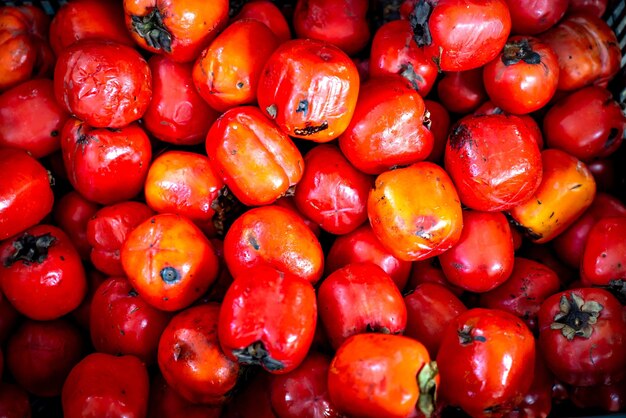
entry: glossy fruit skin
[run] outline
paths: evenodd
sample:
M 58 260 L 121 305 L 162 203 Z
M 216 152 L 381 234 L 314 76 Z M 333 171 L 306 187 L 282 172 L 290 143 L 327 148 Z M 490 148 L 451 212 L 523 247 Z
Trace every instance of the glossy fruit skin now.
M 31 418 L 31 409 L 29 397 L 25 390 L 17 385 L 1 382 L 0 383 L 0 416 L 8 418 Z
M 404 166 L 426 159 L 432 150 L 434 140 L 432 134 L 424 125 L 425 106 L 421 96 L 400 77 L 390 76 L 391 77 L 372 78 L 362 85 L 353 117 L 347 129 L 339 138 L 339 145 L 346 158 L 358 169 L 369 174 L 379 174 L 395 166 Z
M 77 327 L 64 319 L 41 322 L 28 320 L 20 326 L 8 341 L 6 354 L 7 368 L 20 386 L 32 394 L 43 397 L 51 397 L 60 395 L 64 381 L 72 368 L 80 361 L 85 351 L 85 343 L 82 336 Z
M 14 236 L 0 245 L 0 258 L 2 265 L 0 285 L 5 296 L 18 311 L 31 319 L 38 320 L 50 320 L 58 318 L 72 311 L 81 303 L 87 289 L 84 269 L 79 255 L 68 236 L 60 229 L 50 225 L 40 224 Z
M 61 144 L 64 164 L 70 181 L 75 190 L 89 200 L 104 205 L 128 200 L 139 194 L 143 187 L 152 155 L 150 140 L 143 129 L 136 122 L 116 130 L 95 128 L 76 118 L 70 118 L 64 126 L 61 135 Z
M 29 152 L 34 158 L 42 158 L 60 149 L 60 130 L 69 116 L 57 103 L 54 96 L 53 81 L 45 79 L 33 79 L 20 84 L 4 92 L 0 97 L 0 146 L 5 147 L 19 148 Z
M 91 302 L 96 291 L 100 284 L 104 282 L 107 278 L 104 274 L 95 269 L 89 269 L 86 271 L 87 287 L 87 293 L 82 302 L 71 314 L 76 323 L 85 330 L 89 330 L 90 320 Z
M 327 142 L 338 137 L 345 131 L 353 115 L 359 92 L 359 75 L 355 65 L 345 53 L 335 46 L 322 41 L 306 39 L 299 39 L 286 42 L 276 49 L 267 62 L 260 78 L 257 94 L 260 109 L 267 116 L 274 120 L 281 130 L 288 135 L 317 142 Z
M 268 0 L 257 0 L 244 4 L 237 15 L 233 19 L 233 21 L 244 19 L 254 19 L 263 23 L 270 28 L 281 44 L 291 39 L 291 30 L 285 16 L 275 4 Z
M 434 85 L 438 72 L 437 65 L 424 53 L 423 49 L 419 48 L 413 39 L 413 32 L 408 20 L 394 20 L 383 25 L 376 31 L 372 40 L 369 63 L 369 72 L 372 77 L 396 74 L 405 77 L 411 87 L 424 97 L 429 93 Z
M 488 99 L 483 80 L 483 70 L 480 68 L 458 72 L 446 72 L 437 85 L 437 91 L 440 103 L 450 112 L 461 114 L 466 114 L 472 112 L 482 103 Z
M 618 199 L 606 193 L 597 193 L 588 209 L 566 230 L 554 239 L 553 246 L 560 260 L 574 268 L 579 268 L 583 254 L 586 241 L 592 226 L 602 218 L 618 216 L 626 217 L 626 206 Z
M 0 148 L 0 164 L 7 175 L 3 175 L 0 179 L 0 241 L 29 228 L 40 222 L 52 209 L 54 201 L 54 197 L 48 173 L 41 163 L 24 151 L 7 148 Z
M 585 164 L 565 152 L 555 149 L 547 149 L 541 152 L 543 178 L 539 187 L 530 199 L 512 208 L 509 212 L 512 219 L 521 226 L 531 240 L 536 243 L 544 243 L 553 239 L 569 227 L 591 204 L 595 196 L 596 187 L 593 177 Z
M 559 278 L 555 272 L 547 266 L 533 260 L 516 256 L 514 263 L 513 271 L 505 282 L 497 288 L 480 295 L 480 307 L 503 310 L 517 316 L 525 321 L 527 326 L 533 331 L 537 331 L 537 314 L 543 301 L 559 290 L 560 286 Z
M 144 204 L 139 202 L 128 201 L 106 206 L 97 211 L 87 223 L 86 232 L 87 238 L 91 248 L 90 259 L 95 267 L 100 271 L 110 276 L 123 276 L 125 273 L 123 269 L 120 257 L 120 251 L 127 237 L 135 227 L 153 215 L 154 211 Z
M 91 302 L 90 323 L 89 327 L 92 342 L 96 351 L 116 355 L 134 355 L 147 365 L 152 364 L 156 362 L 157 349 L 160 336 L 170 320 L 170 315 L 154 308 L 145 302 L 132 287 L 128 280 L 123 277 L 111 277 L 101 284 L 96 291 Z
M 228 393 L 234 388 L 239 376 L 240 369 L 238 363 L 227 356 L 220 347 L 217 334 L 220 305 L 214 303 L 210 303 L 189 308 L 174 316 L 163 332 L 158 347 L 158 359 L 159 367 L 165 379 L 172 388 L 185 399 L 194 403 L 198 403 L 218 405 L 228 399 Z
M 462 212 L 459 197 L 449 176 L 441 167 L 429 162 L 420 162 L 407 167 L 385 172 L 378 176 L 368 198 L 368 217 L 375 235 L 394 256 L 404 261 L 416 261 L 439 255 L 453 246 L 460 239 L 462 227 Z
M 414 261 L 412 264 L 411 274 L 405 288 L 405 294 L 409 294 L 418 286 L 422 284 L 429 283 L 437 284 L 442 286 L 449 290 L 459 298 L 465 291 L 461 288 L 451 284 L 447 279 L 441 267 L 438 257 L 435 257 L 419 261 Z
M 353 335 L 368 332 L 379 332 L 395 334 L 403 334 L 406 325 L 407 313 L 401 293 L 391 278 L 379 267 L 372 263 L 358 263 L 347 265 L 330 274 L 322 283 L 318 290 L 318 301 L 320 317 L 330 343 L 335 350 L 349 338 Z
M 63 413 L 66 418 L 112 418 L 119 417 L 138 418 L 146 416 L 149 391 L 149 379 L 145 366 L 134 356 L 117 356 L 101 353 L 92 353 L 85 357 L 73 368 L 64 384 L 62 394 Z
M 300 216 L 291 210 L 273 205 L 251 209 L 240 216 L 231 226 L 224 239 L 224 250 L 225 260 L 229 270 L 234 277 L 240 276 L 250 269 L 260 265 L 269 265 L 281 271 L 295 275 L 314 284 L 322 277 L 324 265 L 324 255 L 319 241 Z
M 242 203 L 249 206 L 256 206 L 270 204 L 284 194 L 301 179 L 304 167 L 302 155 L 290 138 L 281 132 L 257 107 L 244 106 L 234 108 L 226 112 L 213 124 L 206 138 L 206 150 L 211 165 L 215 173 Z
M 187 400 L 180 395 L 168 384 L 160 373 L 156 373 L 150 383 L 150 397 L 147 418 L 220 418 L 222 410 L 221 406 L 217 406 L 202 404 L 196 404 Z
M 70 238 L 83 260 L 88 260 L 92 249 L 87 236 L 87 226 L 90 219 L 100 209 L 100 205 L 89 201 L 75 191 L 70 191 L 56 202 L 53 213 L 53 218 L 55 222 Z
M 608 6 L 609 0 L 570 0 L 568 11 L 571 12 L 576 12 L 589 13 L 601 18 L 604 14 Z
M 619 217 L 609 217 L 601 219 L 591 227 L 585 244 L 581 262 L 581 274 L 584 283 L 594 285 L 608 285 L 611 280 L 626 279 L 626 216 Z
M 606 385 L 616 383 L 623 380 L 626 363 L 626 357 L 614 354 L 624 352 L 626 341 L 626 319 L 623 314 L 623 308 L 615 297 L 606 290 L 594 288 L 580 288 L 555 294 L 544 301 L 538 314 L 539 332 L 539 344 L 542 351 L 547 365 L 557 378 L 564 383 L 577 386 L 589 386 Z M 562 334 L 561 329 L 551 329 L 551 324 L 555 322 L 555 315 L 560 312 L 560 303 L 563 297 L 571 299 L 572 295 L 577 295 L 585 302 L 598 302 L 602 308 L 595 324 L 591 325 L 592 329 L 591 335 L 587 338 L 577 335 L 570 341 Z
M 4 344 L 9 337 L 12 333 L 14 329 L 18 322 L 20 315 L 14 307 L 10 303 L 7 298 L 3 293 L 0 285 L 0 344 Z
M 50 26 L 49 37 L 50 43 L 55 55 L 59 56 L 68 46 L 80 40 L 95 39 L 114 41 L 132 47 L 134 43 L 125 27 L 123 7 L 119 2 L 109 2 L 98 0 L 75 0 L 61 5 L 53 16 Z
M 148 61 L 153 80 L 152 88 L 153 96 L 142 119 L 146 130 L 162 141 L 178 145 L 194 145 L 202 143 L 211 125 L 220 115 L 204 101 L 197 91 L 193 82 L 191 63 L 178 63 L 161 55 L 153 55 Z
M 388 274 L 400 290 L 404 289 L 411 271 L 411 262 L 401 260 L 391 254 L 391 252 L 384 247 L 376 237 L 368 222 L 353 231 L 342 236 L 336 238 L 329 250 L 325 260 L 325 269 L 327 275 L 349 264 L 366 262 L 370 262 L 379 266 L 384 272 Z
M 370 32 L 366 16 L 369 5 L 367 0 L 352 0 L 348 2 L 337 2 L 333 0 L 299 0 L 296 5 L 293 17 L 293 23 L 296 35 L 300 38 L 307 38 L 321 40 L 333 44 L 341 49 L 348 55 L 353 55 L 365 47 L 370 37 Z
M 539 350 L 538 350 L 535 357 L 534 372 L 533 382 L 520 403 L 510 409 L 505 415 L 509 418 L 524 418 L 529 417 L 546 418 L 552 410 L 552 401 L 559 402 L 557 396 L 553 394 L 553 389 L 556 385 L 556 381 L 553 375 L 547 368 Z
M 331 359 L 327 355 L 316 352 L 311 352 L 296 370 L 286 374 L 273 376 L 270 388 L 272 408 L 282 418 L 307 418 L 311 416 L 337 418 L 341 416 L 330 400 L 328 389 L 328 375 Z
M 590 387 L 573 387 L 571 393 L 570 398 L 576 407 L 581 408 L 599 408 L 603 411 L 610 412 L 618 412 L 623 411 L 626 406 L 626 386 L 622 383 L 618 383 L 611 385 L 605 385 Z
M 492 102 L 505 111 L 514 114 L 527 114 L 542 108 L 551 100 L 557 89 L 559 73 L 558 57 L 550 47 L 536 38 L 525 36 L 515 36 L 510 38 L 505 45 L 502 54 L 484 66 L 483 77 L 485 88 Z
M 462 203 L 472 209 L 483 211 L 501 211 L 510 209 L 531 198 L 538 188 L 542 179 L 541 154 L 531 132 L 519 117 L 500 114 L 479 116 L 468 116 L 459 121 L 452 129 L 446 147 L 444 159 L 446 170 L 450 175 L 458 191 Z M 515 153 L 510 152 L 515 149 Z
M 480 67 L 495 58 L 504 45 L 511 31 L 511 18 L 506 2 L 502 0 L 471 1 L 451 0 L 441 0 L 433 3 L 419 0 L 414 10 L 408 17 L 414 27 L 420 26 L 424 28 L 424 37 L 416 36 L 418 45 L 424 48 L 428 56 L 435 60 L 442 71 L 464 71 Z M 427 17 L 422 21 L 415 17 L 425 12 Z
M 225 355 L 242 364 L 256 364 L 273 374 L 285 374 L 297 368 L 305 358 L 312 343 L 317 321 L 317 307 L 314 288 L 309 282 L 288 272 L 282 272 L 270 266 L 258 266 L 244 274 L 235 276 L 235 280 L 226 293 L 219 313 L 218 338 Z
M 57 102 L 63 106 L 65 110 L 94 127 L 101 128 L 121 128 L 142 117 L 148 106 L 152 96 L 152 76 L 147 63 L 136 50 L 128 46 L 108 41 L 87 40 L 71 45 L 58 57 L 54 74 L 54 86 Z
M 258 373 L 252 377 L 251 381 L 246 385 L 244 385 L 241 391 L 235 394 L 232 401 L 226 404 L 221 418 L 244 418 L 248 417 L 263 418 L 279 418 L 274 412 L 272 408 L 270 393 L 270 385 L 272 376 L 268 373 Z
M 606 87 L 607 83 L 619 70 L 620 66 L 621 54 L 615 34 L 603 20 L 588 13 L 572 13 L 551 29 L 540 35 L 539 38 L 550 46 L 558 56 L 560 66 L 558 89 L 570 91 L 592 84 Z
M 519 35 L 535 35 L 545 31 L 553 26 L 563 17 L 572 0 L 505 0 L 509 9 L 511 15 L 512 29 L 512 33 Z
M 544 147 L 544 140 L 543 136 L 542 131 L 537 122 L 531 115 L 515 115 L 520 118 L 531 132 L 534 139 L 538 147 L 541 151 Z M 474 111 L 474 115 L 481 115 L 504 114 L 508 113 L 490 101 L 485 102 Z
M 183 309 L 201 297 L 217 277 L 219 261 L 212 245 L 199 228 L 187 218 L 173 214 L 157 214 L 138 225 L 128 236 L 121 249 L 121 259 L 124 270 L 132 286 L 146 302 L 158 309 L 172 311 Z
M 463 211 L 463 229 L 459 241 L 451 248 L 439 256 L 439 260 L 444 273 L 449 282 L 470 291 L 478 293 L 489 291 L 504 283 L 510 275 L 513 269 L 514 254 L 513 241 L 509 224 L 505 216 L 499 212 Z
M 213 109 L 222 112 L 237 106 L 255 104 L 257 100 L 257 89 L 262 70 L 266 62 L 279 45 L 279 41 L 269 27 L 257 20 L 251 19 L 244 19 L 232 22 L 200 55 L 193 66 L 193 80 L 198 92 L 202 97 Z
M 522 320 L 504 311 L 475 308 L 463 313 L 454 319 L 444 333 L 437 359 L 442 384 L 440 388 L 442 397 L 452 405 L 460 406 L 465 412 L 473 416 L 482 416 L 488 408 L 497 408 L 515 405 L 520 402 L 530 387 L 533 379 L 533 368 L 527 366 L 535 363 L 535 341 L 532 334 Z
M 449 323 L 456 317 L 467 310 L 465 306 L 452 291 L 439 284 L 433 283 L 421 283 L 411 293 L 404 297 L 407 313 L 407 321 L 404 335 L 420 342 L 426 347 L 432 358 L 436 357 L 445 330 Z
M 349 162 L 335 145 L 323 144 L 317 146 L 309 151 L 304 158 L 304 169 L 302 177 L 295 190 L 294 200 L 299 211 L 306 217 L 319 224 L 322 229 L 336 235 L 342 235 L 353 231 L 367 220 L 367 197 L 373 181 L 371 177 L 359 171 Z
M 443 157 L 448 136 L 451 124 L 450 114 L 444 106 L 438 102 L 426 99 L 424 102 L 427 114 L 425 114 L 425 119 L 426 125 L 433 135 L 433 148 L 426 160 L 436 163 L 441 162 Z
M 349 416 L 370 417 L 405 417 L 415 410 L 417 402 L 424 394 L 418 385 L 417 376 L 431 360 L 426 349 L 421 343 L 403 336 L 379 334 L 358 334 L 347 340 L 337 351 L 331 363 L 328 376 L 328 390 L 331 400 L 340 412 Z M 439 381 L 439 376 L 432 377 L 436 385 Z
M 626 124 L 626 117 L 623 113 L 618 102 L 613 100 L 611 92 L 601 87 L 595 86 L 590 86 L 574 92 L 556 103 L 549 109 L 544 118 L 543 126 L 546 142 L 549 147 L 560 149 L 585 162 L 607 157 L 617 151 L 622 143 Z

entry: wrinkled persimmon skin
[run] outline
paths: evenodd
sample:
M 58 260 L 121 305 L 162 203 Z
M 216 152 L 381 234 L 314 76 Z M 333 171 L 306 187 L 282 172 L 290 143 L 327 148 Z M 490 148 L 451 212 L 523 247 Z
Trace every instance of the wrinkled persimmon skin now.
M 275 4 L 268 0 L 257 0 L 255 1 L 245 3 L 237 15 L 233 19 L 233 21 L 244 19 L 254 19 L 263 23 L 270 28 L 279 41 L 279 45 L 291 39 L 291 31 L 285 16 Z
M 69 46 L 58 58 L 54 73 L 54 84 L 56 100 L 70 113 L 94 127 L 121 128 L 141 118 L 149 105 L 152 95 L 152 78 L 150 69 L 144 58 L 134 48 L 109 41 L 87 40 Z
M 277 128 L 257 107 L 243 106 L 231 109 L 218 118 L 209 131 L 205 145 L 210 164 L 218 178 L 222 179 L 238 200 L 249 206 L 258 206 L 272 203 L 284 194 L 301 179 L 304 167 L 302 155 L 291 139 Z
M 128 236 L 121 249 L 121 259 L 124 270 L 133 287 L 147 303 L 159 309 L 173 311 L 185 308 L 201 297 L 215 280 L 217 276 L 219 261 L 212 245 L 199 228 L 192 223 L 188 218 L 173 214 L 157 214 L 138 225 Z
M 466 116 L 453 126 L 446 147 L 444 159 L 446 170 L 453 180 L 463 204 L 472 209 L 483 211 L 501 211 L 510 209 L 531 198 L 539 186 L 542 178 L 541 155 L 533 135 L 524 122 L 519 117 L 495 114 L 491 115 Z
M 379 174 L 395 166 L 402 166 L 425 160 L 432 150 L 434 141 L 432 134 L 424 125 L 425 106 L 422 97 L 401 78 L 396 76 L 371 78 L 361 86 L 359 96 L 353 117 L 347 129 L 339 138 L 338 143 L 344 155 L 357 169 L 369 174 Z
M 527 127 L 531 132 L 534 139 L 538 147 L 541 151 L 544 147 L 544 140 L 543 136 L 542 131 L 537 122 L 531 115 L 516 115 L 524 122 Z M 479 108 L 474 111 L 474 115 L 481 115 L 504 114 L 508 113 L 490 101 L 486 101 Z
M 590 229 L 585 245 L 581 261 L 581 276 L 584 284 L 590 284 L 593 286 L 606 286 L 613 280 L 626 279 L 626 216 L 619 217 L 607 217 L 600 220 Z
M 374 34 L 369 61 L 369 73 L 371 77 L 398 74 L 406 78 L 409 85 L 423 97 L 427 95 L 433 87 L 438 74 L 436 63 L 429 59 L 413 40 L 413 32 L 407 20 L 395 20 L 381 26 Z
M 441 167 L 429 162 L 420 162 L 407 167 L 385 172 L 378 176 L 368 198 L 368 217 L 375 235 L 388 250 L 399 259 L 407 261 L 416 261 L 439 255 L 449 249 L 459 240 L 463 226 L 461 204 L 455 188 L 449 176 Z
M 213 109 L 222 112 L 237 106 L 253 104 L 257 102 L 257 89 L 261 73 L 265 64 L 270 56 L 279 45 L 279 41 L 271 30 L 264 23 L 251 19 L 245 19 L 232 22 L 200 55 L 193 66 L 193 75 L 194 83 L 200 95 Z
M 540 185 L 531 198 L 509 210 L 510 216 L 526 233 L 531 240 L 536 243 L 544 243 L 552 240 L 570 226 L 591 204 L 595 196 L 596 188 L 595 180 L 586 165 L 572 156 L 562 151 L 555 149 L 548 149 L 541 152 L 543 177 Z
M 279 270 L 293 274 L 314 284 L 322 277 L 324 267 L 324 256 L 319 240 L 298 214 L 289 209 L 273 205 L 252 209 L 240 216 L 231 226 L 224 239 L 224 252 L 225 260 L 231 274 L 235 277 L 242 275 L 248 270 L 259 265 L 269 265 Z
M 505 0 L 511 14 L 512 32 L 517 35 L 535 35 L 544 31 L 550 28 L 558 22 L 564 15 L 568 9 L 571 0 Z
M 266 115 L 275 121 L 283 132 L 294 137 L 320 142 L 327 142 L 338 137 L 345 131 L 353 115 L 357 100 L 360 82 L 357 68 L 351 59 L 342 51 L 333 45 L 321 41 L 306 39 L 295 39 L 282 44 L 270 57 L 265 66 L 260 79 L 257 94 L 259 106 Z
M 165 55 L 177 62 L 190 62 L 197 58 L 201 50 L 207 46 L 228 23 L 229 0 L 212 0 L 208 2 L 203 0 L 124 0 L 125 24 L 135 42 L 142 48 L 150 52 Z M 134 24 L 135 19 L 140 21 L 147 18 L 153 12 L 158 13 L 160 18 L 153 17 L 151 22 L 157 22 L 162 34 L 167 33 L 170 37 L 169 46 L 157 44 L 153 46 L 149 45 L 146 39 L 140 35 L 141 29 Z
M 419 342 L 404 336 L 370 333 L 356 335 L 347 340 L 336 352 L 329 369 L 328 382 L 328 390 L 331 400 L 340 412 L 349 416 L 370 417 L 391 417 L 395 418 L 406 417 L 415 412 L 418 400 L 422 394 L 418 385 L 417 375 L 430 361 L 428 350 Z M 433 382 L 438 386 L 440 377 L 436 375 Z

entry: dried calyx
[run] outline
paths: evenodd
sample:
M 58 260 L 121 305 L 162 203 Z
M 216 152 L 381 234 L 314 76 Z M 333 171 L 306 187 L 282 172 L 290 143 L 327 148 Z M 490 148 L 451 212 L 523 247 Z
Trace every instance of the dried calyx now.
M 233 350 L 233 354 L 237 359 L 239 363 L 247 365 L 259 365 L 269 371 L 275 371 L 282 370 L 284 367 L 283 363 L 272 358 L 261 341 L 258 341 L 245 348 Z
M 432 6 L 425 0 L 419 0 L 412 11 L 409 15 L 409 20 L 414 34 L 413 38 L 418 46 L 422 47 L 432 45 L 432 37 L 428 23 L 430 15 L 432 11 Z
M 522 61 L 528 64 L 541 64 L 541 56 L 533 50 L 528 40 L 529 39 L 522 39 L 514 42 L 508 42 L 504 47 L 501 59 L 505 66 L 513 65 Z
M 438 374 L 438 369 L 436 361 L 431 361 L 423 366 L 419 372 L 417 378 L 420 396 L 418 402 L 418 408 L 426 417 L 430 417 L 433 413 L 435 409 L 436 399 L 436 378 Z
M 150 13 L 144 16 L 136 16 L 134 15 L 131 17 L 133 30 L 144 39 L 149 47 L 159 50 L 163 50 L 167 52 L 171 52 L 171 34 L 169 33 L 164 25 L 162 16 L 158 8 L 154 8 Z
M 8 267 L 17 262 L 21 260 L 24 264 L 41 263 L 47 259 L 49 248 L 55 243 L 56 238 L 49 233 L 36 236 L 25 233 L 21 237 L 17 238 L 12 244 L 15 251 L 4 261 L 4 266 Z
M 577 336 L 584 338 L 590 338 L 593 332 L 593 325 L 597 323 L 597 320 L 604 306 L 595 301 L 586 301 L 579 295 L 571 293 L 569 300 L 566 294 L 562 296 L 559 305 L 560 311 L 555 315 L 554 320 L 550 327 L 554 330 L 561 330 L 563 336 L 570 340 Z

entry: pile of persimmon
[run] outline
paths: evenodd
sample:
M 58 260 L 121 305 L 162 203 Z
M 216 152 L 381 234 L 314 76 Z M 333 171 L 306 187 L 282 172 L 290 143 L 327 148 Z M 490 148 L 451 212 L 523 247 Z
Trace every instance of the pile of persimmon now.
M 626 410 L 626 155 L 623 143 L 626 119 L 617 98 L 623 73 L 618 39 L 605 20 L 617 5 L 608 0 L 299 0 L 295 1 L 159 0 L 69 0 L 50 15 L 34 6 L 0 7 L 0 417 L 271 418 L 332 417 L 542 417 L 575 413 L 593 414 Z

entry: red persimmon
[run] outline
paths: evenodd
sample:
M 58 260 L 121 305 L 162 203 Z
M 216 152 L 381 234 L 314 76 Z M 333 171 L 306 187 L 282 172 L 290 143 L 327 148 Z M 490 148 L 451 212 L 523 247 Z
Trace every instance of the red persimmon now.
M 291 39 L 291 30 L 285 16 L 275 4 L 268 0 L 256 0 L 244 4 L 237 15 L 233 19 L 234 21 L 244 19 L 254 19 L 260 21 L 270 28 L 277 38 L 280 44 L 281 44 Z
M 88 330 L 90 325 L 90 310 L 93 297 L 100 284 L 104 282 L 107 278 L 104 274 L 95 269 L 91 269 L 86 272 L 87 284 L 87 293 L 81 304 L 74 310 L 73 310 L 71 314 L 74 319 L 83 329 Z
M 505 0 L 508 6 L 511 15 L 512 29 L 513 33 L 519 35 L 534 35 L 545 31 L 557 23 L 564 15 L 573 0 Z
M 10 303 L 6 297 L 3 293 L 1 289 L 2 286 L 0 284 L 0 344 L 4 345 L 4 343 L 12 333 L 14 328 L 17 324 L 20 317 L 19 313 L 15 309 Z
M 450 112 L 461 114 L 466 114 L 473 111 L 482 103 L 488 99 L 487 93 L 484 86 L 483 75 L 483 69 L 479 68 L 460 72 L 446 72 L 437 84 L 437 91 L 440 103 Z
M 541 151 L 544 147 L 544 141 L 543 137 L 542 132 L 536 120 L 532 116 L 528 115 L 516 115 L 522 120 L 532 133 L 535 141 Z M 508 113 L 502 109 L 498 107 L 491 101 L 487 101 L 474 111 L 474 115 L 481 115 L 504 114 Z
M 593 14 L 593 15 L 601 18 L 604 14 L 609 4 L 609 0 L 569 0 L 569 6 L 568 11 L 576 13 L 577 12 Z
M 71 191 L 66 194 L 56 203 L 53 214 L 54 221 L 70 238 L 83 260 L 89 259 L 92 248 L 87 236 L 87 227 L 89 221 L 96 213 L 100 209 L 99 205 L 88 200 L 75 191 Z
M 31 418 L 31 407 L 28 395 L 24 389 L 17 385 L 1 382 L 0 383 L 0 416 L 8 418 Z
M 593 225 L 589 231 L 582 256 L 580 266 L 583 283 L 587 284 L 604 286 L 609 284 L 612 280 L 626 279 L 626 216 L 619 217 L 609 217 L 601 219 Z
M 438 102 L 431 100 L 425 100 L 424 103 L 426 108 L 425 119 L 425 123 L 427 127 L 433 134 L 433 148 L 427 159 L 429 161 L 437 163 L 441 162 L 443 157 L 451 123 L 451 118 L 446 108 Z
M 220 418 L 222 410 L 221 406 L 217 406 L 202 404 L 196 404 L 187 400 L 180 395 L 168 384 L 160 373 L 157 373 L 151 381 L 150 386 L 150 399 L 148 411 L 148 418 Z

